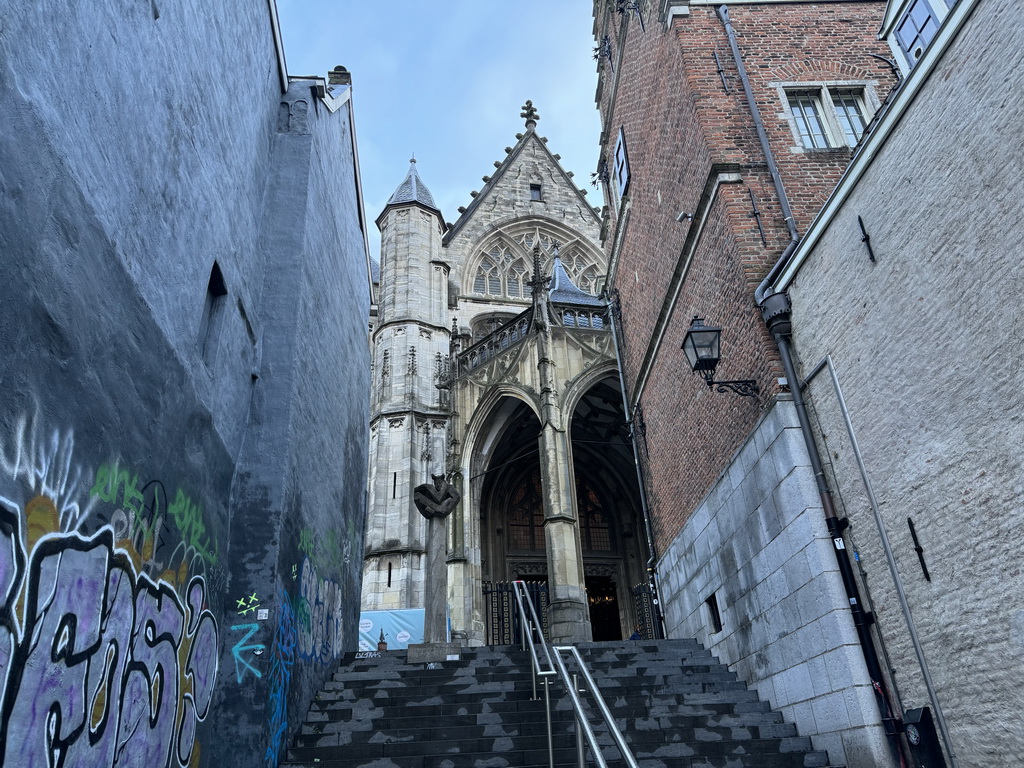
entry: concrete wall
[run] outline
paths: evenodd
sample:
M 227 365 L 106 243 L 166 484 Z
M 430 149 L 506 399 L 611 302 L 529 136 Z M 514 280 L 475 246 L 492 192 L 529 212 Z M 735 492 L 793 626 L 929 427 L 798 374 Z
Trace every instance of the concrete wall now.
M 670 637 L 695 637 L 750 684 L 820 749 L 828 750 L 831 765 L 889 766 L 889 750 L 878 722 L 879 712 L 854 627 L 806 451 L 791 400 L 780 398 L 761 420 L 686 525 L 660 558 L 662 594 Z M 713 595 L 720 613 L 721 631 L 716 631 L 707 602 Z
M 806 370 L 828 353 L 833 358 L 919 636 L 960 765 L 1020 764 L 1024 759 L 1024 732 L 1015 714 L 1024 704 L 1019 675 L 1024 655 L 1024 587 L 1018 547 L 1024 435 L 1024 393 L 1019 347 L 1024 331 L 1020 300 L 1024 287 L 1019 254 L 1024 228 L 1018 211 L 1024 185 L 1020 170 L 1024 147 L 1014 95 L 1024 89 L 1024 10 L 1014 0 L 981 0 L 925 82 L 908 81 L 918 94 L 821 236 L 789 289 L 794 305 L 795 342 Z M 904 708 L 934 705 L 928 696 L 833 387 L 825 372 L 812 383 L 811 393 L 824 447 L 835 464 L 837 489 L 852 523 L 848 536 L 860 553 Z M 859 234 L 858 215 L 869 233 L 877 261 L 872 264 Z M 907 518 L 913 521 L 930 581 L 920 563 Z
M 67 766 L 274 764 L 284 739 L 340 652 L 357 644 L 358 562 L 364 504 L 367 283 L 347 110 L 313 109 L 308 82 L 296 82 L 283 98 L 268 6 L 98 2 L 79 9 L 42 1 L 7 9 L 0 28 L 0 256 L 0 390 L 0 740 L 3 765 L 49 766 L 59 753 Z M 295 101 L 310 104 L 304 132 L 288 116 Z M 215 261 L 227 293 L 207 296 Z

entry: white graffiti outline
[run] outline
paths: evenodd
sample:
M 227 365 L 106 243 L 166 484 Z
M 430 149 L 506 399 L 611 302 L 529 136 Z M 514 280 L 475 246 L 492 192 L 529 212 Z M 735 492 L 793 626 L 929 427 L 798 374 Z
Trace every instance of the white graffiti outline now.
M 0 467 L 14 480 L 20 480 L 27 485 L 35 496 L 45 496 L 53 501 L 59 514 L 62 532 L 72 531 L 91 512 L 94 502 L 88 492 L 91 482 L 91 471 L 84 475 L 81 467 L 73 464 L 74 435 L 71 430 L 64 432 L 55 428 L 47 437 L 41 424 L 43 420 L 39 404 L 37 400 L 32 418 L 22 414 L 15 425 L 13 442 L 6 446 L 0 436 Z M 20 510 L 22 505 L 0 496 L 0 500 Z M 82 497 L 88 499 L 83 507 L 77 501 Z

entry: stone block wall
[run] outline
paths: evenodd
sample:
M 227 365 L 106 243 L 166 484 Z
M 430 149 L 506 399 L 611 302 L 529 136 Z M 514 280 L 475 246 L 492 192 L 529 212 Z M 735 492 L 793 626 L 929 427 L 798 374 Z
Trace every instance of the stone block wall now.
M 283 96 L 270 6 L 100 2 L 77 8 L 43 1 L 5 9 L 0 27 L 0 261 L 2 265 L 0 341 L 0 738 L 3 765 L 271 765 L 339 653 L 356 645 L 359 553 L 364 509 L 368 283 L 347 110 L 312 109 L 311 82 L 297 81 Z
M 1012 716 L 1023 704 L 1019 671 L 1024 660 L 1024 588 L 1017 543 L 1022 477 L 1024 390 L 1018 349 L 1024 326 L 1019 300 L 1024 283 L 1018 253 L 1022 230 L 1018 204 L 1024 185 L 1019 169 L 1024 150 L 1017 110 L 1006 97 L 1023 87 L 1024 16 L 1018 2 L 989 0 L 961 5 L 973 8 L 932 69 L 911 73 L 906 86 L 917 92 L 896 126 L 887 131 L 842 203 L 828 213 L 819 236 L 788 288 L 794 304 L 795 339 L 805 373 L 827 354 L 831 355 L 925 659 L 961 765 L 1017 764 L 1024 760 L 1024 732 Z M 823 447 L 832 459 L 838 495 L 851 522 L 848 538 L 858 550 L 904 709 L 934 705 L 924 680 L 837 397 L 826 371 L 813 380 L 810 391 Z M 858 216 L 869 232 L 876 260 L 872 262 L 861 239 Z
M 779 399 L 760 421 L 685 526 L 663 554 L 658 565 L 668 630 L 671 637 L 695 637 L 748 682 L 820 749 L 828 750 L 831 765 L 889 766 L 889 750 L 879 722 L 878 707 L 852 621 L 817 491 L 791 399 Z M 721 627 L 716 627 L 710 602 L 715 602 Z

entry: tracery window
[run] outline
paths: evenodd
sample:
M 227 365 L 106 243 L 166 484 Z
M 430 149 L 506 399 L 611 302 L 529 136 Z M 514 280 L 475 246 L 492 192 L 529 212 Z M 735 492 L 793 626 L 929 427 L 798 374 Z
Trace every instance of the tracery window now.
M 472 292 L 479 295 L 518 299 L 529 299 L 531 295 L 529 281 L 533 270 L 531 253 L 539 244 L 545 271 L 550 272 L 552 259 L 559 250 L 559 243 L 552 234 L 534 226 L 519 232 L 505 233 L 509 240 L 497 240 L 485 247 L 472 274 Z M 559 254 L 563 264 L 575 285 L 585 292 L 595 295 L 599 292 L 601 269 L 597 258 L 585 248 L 576 243 L 561 249 Z
M 544 520 L 539 471 L 523 477 L 521 483 L 513 489 L 508 518 L 508 543 L 510 549 L 536 551 L 545 549 L 544 536 Z

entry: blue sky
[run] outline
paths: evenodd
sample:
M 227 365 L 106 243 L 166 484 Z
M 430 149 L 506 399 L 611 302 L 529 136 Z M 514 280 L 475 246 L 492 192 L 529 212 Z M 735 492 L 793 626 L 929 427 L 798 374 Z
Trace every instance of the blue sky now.
M 600 126 L 594 100 L 597 78 L 592 52 L 592 0 L 344 0 L 277 0 L 289 74 L 325 76 L 335 65 L 342 64 L 352 73 L 354 107 L 364 195 L 371 238 L 371 256 L 379 257 L 375 219 L 408 170 L 408 161 L 414 152 L 418 170 L 448 222 L 458 218 L 457 208 L 471 202 L 470 191 L 482 188 L 482 175 L 489 175 L 525 125 L 519 114 L 526 99 L 531 99 L 540 114 L 537 132 L 549 139 L 548 148 L 562 156 L 561 163 L 587 191 L 592 205 L 602 205 L 599 192 L 588 183 L 597 163 Z

